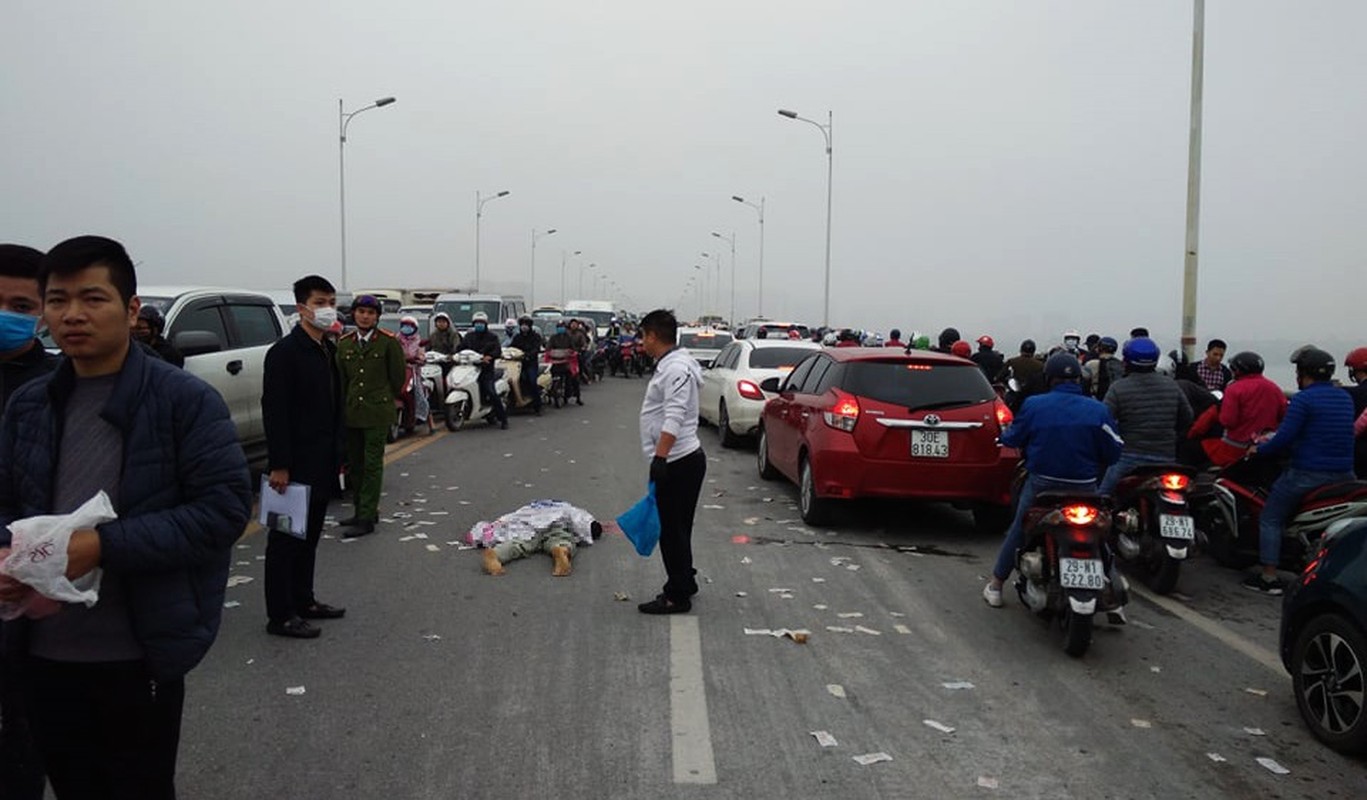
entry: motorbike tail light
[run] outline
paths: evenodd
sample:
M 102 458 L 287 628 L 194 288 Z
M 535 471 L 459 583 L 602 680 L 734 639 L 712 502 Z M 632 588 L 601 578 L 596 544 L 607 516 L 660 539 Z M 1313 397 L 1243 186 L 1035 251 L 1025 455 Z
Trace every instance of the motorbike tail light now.
M 1160 480 L 1164 489 L 1175 491 L 1183 491 L 1190 485 L 1190 477 L 1181 473 L 1169 473 L 1162 476 Z
M 995 416 L 999 427 L 1004 429 L 1011 424 L 1014 418 L 1014 414 L 1001 398 L 995 398 Z
M 737 390 L 741 397 L 751 400 L 764 400 L 764 394 L 758 385 L 752 381 L 748 380 L 739 380 L 737 383 Z
M 857 399 L 853 396 L 835 389 L 835 403 L 831 408 L 823 412 L 823 418 L 827 425 L 833 428 L 847 432 L 853 432 L 861 411 Z
M 1062 513 L 1064 518 L 1069 524 L 1081 526 L 1091 524 L 1098 517 L 1098 510 L 1093 506 L 1082 504 L 1067 506 L 1062 509 Z

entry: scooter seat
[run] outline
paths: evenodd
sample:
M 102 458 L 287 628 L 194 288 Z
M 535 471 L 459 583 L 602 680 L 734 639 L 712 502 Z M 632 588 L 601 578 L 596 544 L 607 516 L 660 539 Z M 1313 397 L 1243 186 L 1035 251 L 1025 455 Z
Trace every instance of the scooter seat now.
M 1367 481 L 1349 481 L 1328 484 L 1311 491 L 1302 500 L 1302 507 L 1331 505 L 1340 502 L 1367 498 Z

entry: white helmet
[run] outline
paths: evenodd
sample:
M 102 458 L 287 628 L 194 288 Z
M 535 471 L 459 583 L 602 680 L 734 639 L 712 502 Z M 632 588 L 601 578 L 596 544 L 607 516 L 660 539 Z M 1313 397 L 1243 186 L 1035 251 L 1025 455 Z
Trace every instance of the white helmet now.
M 488 320 L 488 316 L 486 312 L 479 311 L 474 314 L 471 319 L 472 323 L 483 322 L 487 324 Z
M 833 331 L 827 332 L 823 338 L 823 345 L 830 347 L 835 346 L 838 342 L 838 335 Z

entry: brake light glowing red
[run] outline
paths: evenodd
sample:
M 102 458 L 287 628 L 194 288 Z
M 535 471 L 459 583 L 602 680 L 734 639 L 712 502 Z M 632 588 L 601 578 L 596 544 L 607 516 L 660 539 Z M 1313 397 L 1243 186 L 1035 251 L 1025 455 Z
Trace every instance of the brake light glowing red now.
M 1078 505 L 1067 506 L 1062 509 L 1062 514 L 1066 522 L 1075 525 L 1087 525 L 1093 522 L 1098 514 L 1098 510 L 1094 507 L 1080 504 Z
M 1014 418 L 1014 414 L 1006 404 L 998 397 L 995 402 L 995 414 L 999 427 L 1004 429 L 1012 423 Z
M 1170 473 L 1162 476 L 1160 480 L 1163 488 L 1173 491 L 1181 491 L 1186 489 L 1190 483 L 1190 479 L 1187 475 L 1178 473 Z
M 922 371 L 928 371 L 932 370 L 932 365 L 912 363 L 906 365 L 907 370 Z
M 827 426 L 848 432 L 852 432 L 856 425 L 860 412 L 860 407 L 856 397 L 835 389 L 835 402 L 832 408 L 822 413 Z
M 737 382 L 737 389 L 740 396 L 746 399 L 759 401 L 764 399 L 764 394 L 758 385 L 752 381 L 743 379 Z

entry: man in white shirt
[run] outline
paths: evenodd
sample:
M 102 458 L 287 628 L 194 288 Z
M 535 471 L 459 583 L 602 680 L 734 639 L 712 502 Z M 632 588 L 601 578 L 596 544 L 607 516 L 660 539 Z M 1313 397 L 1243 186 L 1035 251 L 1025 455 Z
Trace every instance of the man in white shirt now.
M 638 325 L 646 352 L 656 363 L 655 373 L 647 388 L 640 413 L 641 444 L 644 456 L 649 462 L 649 480 L 655 485 L 661 528 L 659 547 L 668 577 L 660 596 L 637 607 L 644 614 L 684 613 L 691 609 L 691 597 L 698 592 L 691 548 L 691 536 L 696 509 L 706 472 L 706 458 L 697 435 L 701 368 L 687 351 L 677 346 L 678 322 L 670 310 L 660 309 L 648 313 Z

